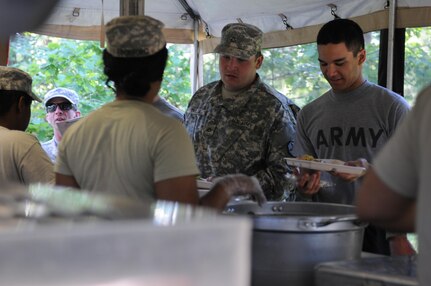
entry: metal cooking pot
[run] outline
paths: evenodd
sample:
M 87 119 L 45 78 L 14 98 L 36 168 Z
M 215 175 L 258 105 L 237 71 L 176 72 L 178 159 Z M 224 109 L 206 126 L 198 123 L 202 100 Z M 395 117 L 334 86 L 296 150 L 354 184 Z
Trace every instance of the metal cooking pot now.
M 358 221 L 355 212 L 354 206 L 324 203 L 292 202 L 269 202 L 261 207 L 253 202 L 230 204 L 225 210 L 225 214 L 246 215 L 251 215 L 253 219 L 252 258 L 252 285 L 282 285 L 309 286 L 313 285 L 313 271 L 315 265 L 321 262 L 354 259 L 360 258 L 365 224 Z

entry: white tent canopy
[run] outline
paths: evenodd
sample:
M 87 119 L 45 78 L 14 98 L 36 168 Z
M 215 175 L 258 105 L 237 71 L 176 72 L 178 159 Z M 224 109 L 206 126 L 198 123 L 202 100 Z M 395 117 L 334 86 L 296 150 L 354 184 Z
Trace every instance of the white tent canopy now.
M 408 27 L 427 26 L 431 25 L 431 0 L 406 0 L 402 1 L 370 0 L 263 0 L 140 0 L 145 4 L 144 8 L 145 14 L 158 19 L 165 23 L 165 34 L 170 43 L 193 43 L 197 34 L 204 53 L 210 52 L 217 43 L 224 25 L 228 23 L 240 21 L 256 25 L 264 31 L 264 47 L 278 47 L 310 42 L 314 41 L 316 33 L 321 24 L 335 18 L 331 11 L 341 18 L 352 18 L 359 22 L 366 32 L 389 27 L 389 3 L 396 3 L 397 8 L 396 21 L 396 27 Z M 120 15 L 120 0 L 60 0 L 47 20 L 44 25 L 34 31 L 38 33 L 67 38 L 100 40 L 102 36 L 101 25 L 113 18 Z M 197 16 L 197 26 L 184 7 L 184 3 L 190 7 L 190 11 Z M 197 33 L 193 30 L 196 25 Z

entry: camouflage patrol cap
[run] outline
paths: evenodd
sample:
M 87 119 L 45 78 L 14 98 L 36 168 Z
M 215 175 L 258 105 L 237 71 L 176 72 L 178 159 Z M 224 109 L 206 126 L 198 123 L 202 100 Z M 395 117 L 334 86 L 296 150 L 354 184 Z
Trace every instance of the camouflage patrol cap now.
M 24 92 L 38 102 L 42 102 L 43 101 L 32 92 L 32 80 L 31 76 L 27 73 L 19 69 L 11 67 L 0 66 L 0 90 L 16 91 L 20 91 Z
M 124 58 L 135 57 L 144 57 L 152 55 L 158 52 L 167 44 L 162 31 L 163 23 L 149 16 L 121 16 L 111 20 L 106 25 L 107 50 L 112 56 Z
M 55 88 L 47 92 L 44 97 L 44 102 L 43 102 L 45 106 L 47 105 L 48 101 L 54 98 L 59 98 L 57 97 L 63 98 L 67 100 L 71 103 L 75 105 L 78 105 L 79 101 L 79 97 L 77 93 L 73 90 L 66 88 L 58 87 L 60 88 Z
M 227 55 L 243 59 L 247 59 L 261 51 L 261 48 L 263 36 L 263 32 L 257 27 L 253 25 L 242 23 L 232 23 L 226 25 L 222 30 L 222 35 L 220 44 L 216 47 L 214 51 L 220 54 Z

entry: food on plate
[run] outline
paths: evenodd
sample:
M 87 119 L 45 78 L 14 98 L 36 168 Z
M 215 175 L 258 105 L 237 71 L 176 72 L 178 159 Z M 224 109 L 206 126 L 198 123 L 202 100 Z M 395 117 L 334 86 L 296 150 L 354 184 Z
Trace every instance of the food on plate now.
M 306 161 L 315 161 L 315 159 L 312 155 L 306 154 L 304 154 L 300 156 L 299 155 L 298 159 Z M 300 172 L 303 173 L 309 173 L 309 174 L 317 172 L 317 171 L 312 169 L 306 168 L 304 168 L 302 167 Z
M 311 155 L 305 154 L 300 156 L 297 158 L 301 160 L 313 161 L 315 158 Z

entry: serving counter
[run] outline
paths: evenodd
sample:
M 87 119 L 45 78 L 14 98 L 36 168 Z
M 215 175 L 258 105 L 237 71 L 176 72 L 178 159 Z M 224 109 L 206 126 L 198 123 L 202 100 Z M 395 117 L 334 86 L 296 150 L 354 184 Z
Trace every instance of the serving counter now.
M 251 224 L 248 219 L 222 216 L 211 210 L 172 202 L 158 201 L 148 204 L 122 197 L 98 195 L 39 185 L 27 188 L 19 187 L 0 190 L 0 285 L 19 285 L 169 285 L 189 286 L 206 285 L 215 285 L 250 286 L 250 266 Z

